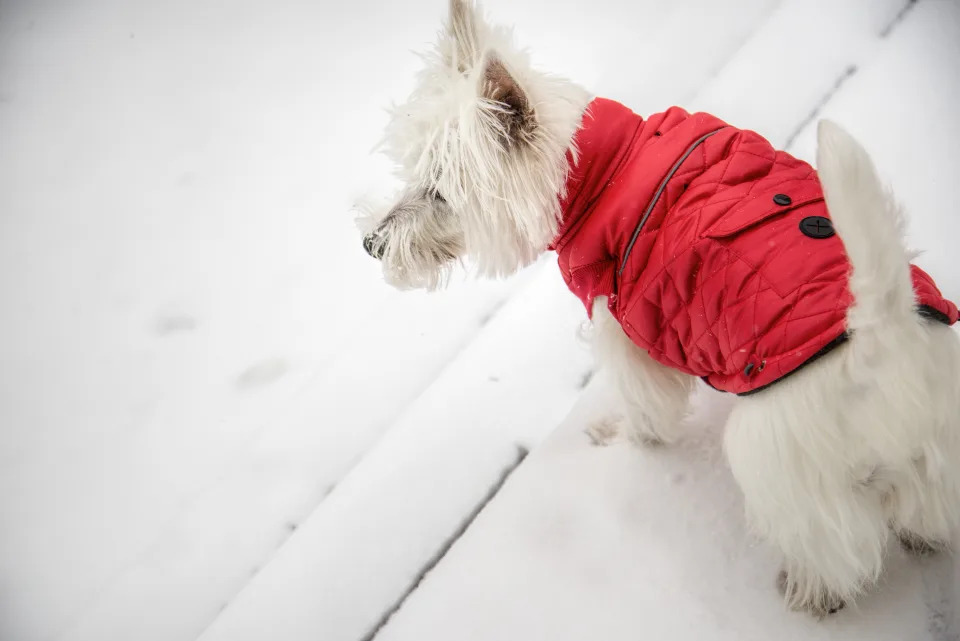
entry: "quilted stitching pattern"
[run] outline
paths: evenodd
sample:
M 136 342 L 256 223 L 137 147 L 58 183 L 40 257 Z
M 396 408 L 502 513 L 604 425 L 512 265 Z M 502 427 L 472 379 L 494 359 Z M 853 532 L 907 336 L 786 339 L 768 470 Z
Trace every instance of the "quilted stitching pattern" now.
M 630 152 L 622 156 L 622 143 L 618 146 L 619 168 L 607 181 L 593 185 L 590 216 L 578 221 L 576 234 L 564 240 L 559 259 L 568 283 L 589 308 L 595 295 L 610 295 L 612 308 L 630 337 L 660 362 L 709 380 L 716 388 L 739 393 L 760 387 L 788 374 L 844 332 L 845 312 L 852 300 L 846 284 L 849 267 L 840 238 L 810 239 L 799 232 L 799 222 L 808 215 L 828 216 L 814 169 L 809 165 L 775 149 L 758 134 L 727 127 L 698 146 L 671 177 L 630 252 L 620 282 L 614 282 L 613 270 L 660 181 L 693 141 L 724 124 L 708 114 L 689 114 L 675 107 L 633 128 Z M 952 323 L 958 319 L 955 305 L 943 299 L 930 277 L 915 268 L 914 280 L 919 302 L 943 313 Z M 601 127 L 605 109 L 622 121 L 624 107 L 603 100 L 590 128 Z M 781 189 L 795 200 L 787 207 L 775 204 L 771 198 Z M 596 132 L 581 131 L 588 143 L 595 143 Z M 585 215 L 568 207 L 568 218 Z
M 801 360 L 806 353 L 812 354 L 841 332 L 846 286 L 841 284 L 839 295 L 800 296 L 815 282 L 843 283 L 846 267 L 841 246 L 837 243 L 806 248 L 819 258 L 816 271 L 801 278 L 772 278 L 770 267 L 796 257 L 796 245 L 786 231 L 801 241 L 794 218 L 798 216 L 783 208 L 773 215 L 789 219 L 787 226 L 780 222 L 780 240 L 768 233 L 765 223 L 743 235 L 761 236 L 761 241 L 742 242 L 736 232 L 725 239 L 705 239 L 702 233 L 730 214 L 732 210 L 748 199 L 764 197 L 781 184 L 798 178 L 808 180 L 815 174 L 810 167 L 772 149 L 754 134 L 743 132 L 721 161 L 714 161 L 716 179 L 701 181 L 701 204 L 685 211 L 679 198 L 657 206 L 663 209 L 661 227 L 645 231 L 656 239 L 639 272 L 635 294 L 645 302 L 622 307 L 621 321 L 628 332 L 636 332 L 655 358 L 692 374 L 720 379 L 716 385 L 744 392 L 752 381 L 743 372 L 749 362 L 769 375 L 780 375 L 791 366 L 783 361 Z M 710 170 L 707 159 L 710 149 L 700 152 L 699 162 L 678 172 L 674 179 L 688 186 Z M 762 222 L 748 219 L 734 229 Z M 822 204 L 815 213 L 826 215 Z M 830 301 L 826 309 L 817 301 Z M 712 273 L 702 277 L 701 268 Z M 760 218 L 771 215 L 768 208 Z

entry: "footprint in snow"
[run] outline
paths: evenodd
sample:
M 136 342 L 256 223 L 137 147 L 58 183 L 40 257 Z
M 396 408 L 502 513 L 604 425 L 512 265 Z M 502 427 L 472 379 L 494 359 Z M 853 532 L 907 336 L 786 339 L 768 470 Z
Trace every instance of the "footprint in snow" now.
M 241 391 L 248 391 L 264 387 L 275 382 L 284 376 L 290 368 L 288 364 L 283 358 L 276 357 L 266 359 L 252 365 L 238 375 L 234 385 Z

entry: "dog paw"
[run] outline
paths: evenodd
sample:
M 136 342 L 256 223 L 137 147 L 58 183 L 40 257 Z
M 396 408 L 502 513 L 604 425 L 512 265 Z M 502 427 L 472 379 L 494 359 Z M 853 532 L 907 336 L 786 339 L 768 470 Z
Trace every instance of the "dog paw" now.
M 933 555 L 944 550 L 946 546 L 942 543 L 928 540 L 917 534 L 906 530 L 896 532 L 902 549 L 909 554 L 919 557 L 924 557 Z
M 657 434 L 652 428 L 649 420 L 643 420 L 640 427 L 637 421 L 621 415 L 609 415 L 597 419 L 589 424 L 583 431 L 589 437 L 592 445 L 597 446 L 607 446 L 618 440 L 622 434 L 626 436 L 627 440 L 637 446 L 644 447 L 656 447 L 665 445 L 666 441 Z
M 777 588 L 786 601 L 791 610 L 802 612 L 806 612 L 819 619 L 838 612 L 846 606 L 842 598 L 823 589 L 808 590 L 809 594 L 801 594 L 798 585 L 791 580 L 786 570 L 781 570 L 777 578 Z
M 632 430 L 629 436 L 629 440 L 636 445 L 644 448 L 659 447 L 663 446 L 667 443 L 660 437 L 650 433 L 638 430 Z
M 623 418 L 619 416 L 606 416 L 592 422 L 585 428 L 584 432 L 590 439 L 592 445 L 602 447 L 607 446 L 614 442 L 620 434 L 622 429 Z
M 629 412 L 628 435 L 629 441 L 635 445 L 646 448 L 651 447 L 658 447 L 666 445 L 671 442 L 661 434 L 662 430 L 657 428 L 656 423 L 650 416 L 644 413 L 636 412 Z

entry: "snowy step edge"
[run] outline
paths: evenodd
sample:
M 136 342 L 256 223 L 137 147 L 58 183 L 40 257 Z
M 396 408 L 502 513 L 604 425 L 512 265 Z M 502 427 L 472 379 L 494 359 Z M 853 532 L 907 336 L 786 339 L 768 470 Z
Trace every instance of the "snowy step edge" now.
M 165 639 L 192 639 L 264 563 L 268 561 L 296 529 L 363 457 L 389 430 L 394 421 L 384 424 L 374 441 L 355 454 L 334 482 L 320 482 L 310 476 L 309 447 L 286 453 L 304 460 L 284 461 L 284 452 L 294 440 L 281 438 L 276 432 L 303 432 L 303 423 L 323 419 L 317 415 L 311 398 L 322 399 L 325 376 L 313 376 L 291 395 L 289 409 L 279 417 L 265 422 L 280 426 L 278 430 L 260 429 L 240 455 L 230 462 L 217 481 L 200 490 L 131 562 L 126 564 L 105 586 L 95 591 L 76 617 L 65 625 L 56 638 L 66 641 L 107 638 L 108 631 L 124 629 L 135 634 L 152 619 L 159 619 L 150 625 Z M 537 264 L 516 277 L 504 294 L 494 297 L 473 326 L 464 328 L 465 335 L 457 348 L 444 355 L 439 370 L 441 374 L 471 345 L 495 316 L 545 266 Z M 400 416 L 437 380 L 433 377 L 397 407 Z M 234 555 L 217 559 L 227 539 Z M 206 588 L 192 579 L 191 575 L 207 577 Z M 247 533 L 247 538 L 237 539 L 231 533 L 241 531 Z M 157 610 L 156 603 L 165 603 L 165 610 Z M 181 587 L 190 582 L 190 591 Z
M 429 558 L 411 581 L 408 587 L 371 627 L 369 632 L 362 637 L 360 641 L 373 641 L 396 613 L 400 610 L 412 595 L 421 585 L 426 578 L 448 554 L 451 549 L 464 535 L 468 531 L 482 511 L 494 500 L 517 468 L 521 465 L 529 454 L 529 450 L 518 445 L 515 459 L 508 464 L 476 506 L 464 517 L 460 526 L 444 541 L 431 558 Z
M 945 591 L 928 588 L 930 582 L 942 587 L 953 569 L 944 557 L 917 560 L 896 549 L 879 587 L 859 604 L 824 622 L 787 610 L 777 592 L 774 579 L 779 562 L 775 552 L 749 535 L 742 516 L 742 500 L 721 453 L 722 427 L 734 399 L 700 386 L 684 440 L 669 448 L 640 448 L 622 439 L 603 448 L 590 441 L 591 425 L 609 418 L 610 404 L 618 402 L 601 380 L 590 385 L 555 431 L 537 447 L 459 542 L 383 629 L 375 641 L 402 641 L 425 638 L 458 638 L 487 641 L 500 638 L 634 639 L 640 630 L 660 630 L 644 638 L 753 639 L 892 641 L 907 638 L 928 641 L 952 639 L 939 606 Z M 560 609 L 548 618 L 572 616 L 570 632 L 550 637 L 542 621 L 552 607 Z M 587 636 L 578 631 L 578 610 L 592 630 L 619 631 L 613 635 Z M 553 538 L 563 557 L 555 558 L 539 549 Z M 604 579 L 609 572 L 632 585 L 630 589 Z M 527 583 L 546 572 L 543 585 Z M 598 527 L 596 540 L 585 533 Z
M 376 629 L 403 599 L 438 554 L 476 510 L 507 469 L 518 462 L 518 448 L 528 449 L 562 420 L 582 389 L 591 363 L 586 348 L 576 344 L 576 326 L 583 317 L 582 307 L 566 290 L 554 269 L 543 273 L 492 320 L 482 334 L 357 465 L 201 635 L 204 640 L 256 638 L 255 630 L 274 632 L 291 621 L 311 620 L 311 630 L 324 630 L 325 638 L 353 640 Z M 299 585 L 296 594 L 329 595 L 326 603 L 288 601 L 270 608 L 271 593 L 291 591 L 290 585 Z M 389 506 L 382 505 L 384 495 L 399 492 L 402 498 Z M 411 522 L 420 523 L 428 532 L 406 530 Z M 297 638 L 297 630 L 286 630 L 285 638 Z M 330 548 L 339 542 L 348 544 L 337 552 Z M 375 585 L 366 579 L 378 572 Z
M 855 75 L 863 68 L 877 64 L 876 59 L 894 32 L 910 14 L 913 9 L 917 6 L 918 0 L 908 0 L 897 13 L 880 31 L 868 47 L 860 50 L 854 61 L 847 65 L 837 77 L 833 85 L 821 98 L 806 117 L 793 129 L 784 142 L 784 149 L 790 151 L 795 148 L 799 139 L 804 136 L 809 136 L 809 132 L 815 129 L 823 110 Z
M 747 41 L 690 102 L 691 109 L 709 111 L 736 126 L 756 131 L 770 140 L 776 146 L 789 150 L 799 130 L 817 114 L 821 105 L 866 61 L 873 57 L 882 40 L 890 34 L 914 5 L 916 0 L 860 0 L 839 4 L 826 0 L 788 0 L 777 7 L 769 16 L 763 28 L 755 31 Z M 743 97 L 759 82 L 771 82 L 769 91 L 759 94 L 760 99 L 744 101 Z M 816 49 L 783 46 L 784 38 L 817 41 Z M 807 24 L 798 32 L 796 24 Z

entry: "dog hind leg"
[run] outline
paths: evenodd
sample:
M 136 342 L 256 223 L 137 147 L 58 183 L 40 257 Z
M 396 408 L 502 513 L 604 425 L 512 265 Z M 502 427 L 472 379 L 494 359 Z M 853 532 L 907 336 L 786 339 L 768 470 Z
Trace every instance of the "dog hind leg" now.
M 911 447 L 913 456 L 903 464 L 891 493 L 890 520 L 905 549 L 911 553 L 924 554 L 950 547 L 960 525 L 960 406 L 960 343 L 954 331 L 944 326 L 930 324 L 925 329 L 930 345 L 925 358 L 915 358 L 922 367 L 913 377 L 924 377 L 919 390 L 926 396 L 915 403 L 918 409 L 913 414 L 917 442 Z
M 846 429 L 843 416 L 831 409 L 839 406 L 831 396 L 829 371 L 840 364 L 840 354 L 830 354 L 818 364 L 820 372 L 804 371 L 760 394 L 740 399 L 730 416 L 725 433 L 725 449 L 732 472 L 743 493 L 748 524 L 761 537 L 779 549 L 784 561 L 779 584 L 789 607 L 823 617 L 853 600 L 879 577 L 890 532 L 885 512 L 886 487 L 873 481 L 872 473 L 877 463 L 847 439 L 853 430 Z

